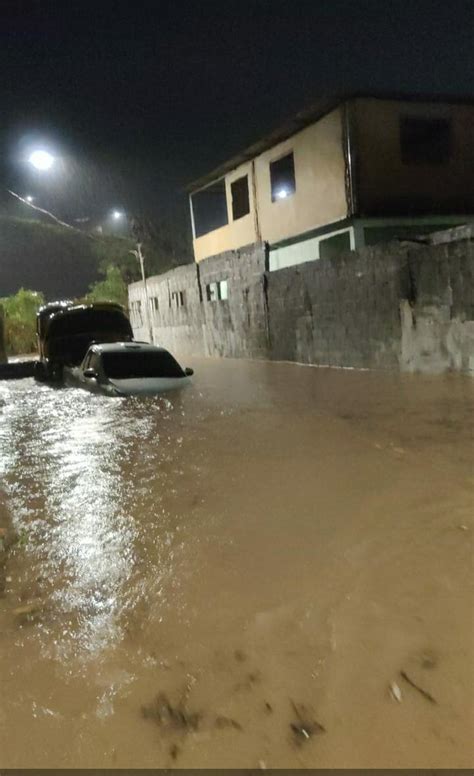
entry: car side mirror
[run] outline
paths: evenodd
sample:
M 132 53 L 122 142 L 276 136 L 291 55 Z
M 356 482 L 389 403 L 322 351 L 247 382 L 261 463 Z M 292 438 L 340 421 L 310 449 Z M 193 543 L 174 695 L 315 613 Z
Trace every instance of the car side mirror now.
M 186 376 L 191 376 L 194 374 L 194 370 L 192 368 L 188 367 L 186 367 L 184 371 Z
M 84 370 L 84 377 L 90 379 L 97 378 L 97 374 L 95 370 L 91 368 L 86 368 L 88 369 Z

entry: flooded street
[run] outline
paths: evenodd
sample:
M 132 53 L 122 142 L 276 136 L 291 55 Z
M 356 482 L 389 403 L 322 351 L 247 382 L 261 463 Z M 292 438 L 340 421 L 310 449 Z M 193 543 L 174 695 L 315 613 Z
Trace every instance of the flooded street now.
M 55 389 L 26 380 L 0 383 L 0 511 L 11 520 L 17 537 L 8 554 L 0 606 L 0 766 L 5 768 L 246 767 L 472 767 L 471 735 L 474 719 L 471 687 L 473 664 L 472 577 L 474 380 L 458 376 L 426 377 L 329 370 L 276 363 L 210 360 L 189 364 L 197 369 L 192 387 L 160 399 L 109 399 L 73 389 Z

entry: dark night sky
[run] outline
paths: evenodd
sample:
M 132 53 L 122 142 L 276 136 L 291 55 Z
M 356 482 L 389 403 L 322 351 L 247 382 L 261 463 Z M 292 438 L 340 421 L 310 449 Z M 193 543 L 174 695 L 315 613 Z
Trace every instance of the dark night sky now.
M 161 209 L 180 186 L 227 158 L 321 95 L 352 90 L 382 93 L 436 93 L 468 96 L 473 90 L 472 42 L 474 38 L 474 3 L 470 0 L 384 0 L 212 0 L 127 0 L 3 0 L 0 36 L 2 174 L 4 181 L 19 188 L 47 185 L 27 178 L 24 165 L 18 161 L 22 138 L 45 138 L 77 161 L 91 186 L 68 182 L 66 192 L 78 213 L 87 206 L 104 207 L 119 196 L 127 207 L 147 201 L 151 212 Z M 123 192 L 117 181 L 128 181 Z

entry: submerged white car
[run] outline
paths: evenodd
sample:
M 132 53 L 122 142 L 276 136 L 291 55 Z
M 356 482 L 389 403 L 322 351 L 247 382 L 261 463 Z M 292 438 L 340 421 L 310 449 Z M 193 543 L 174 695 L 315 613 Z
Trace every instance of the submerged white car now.
M 193 370 L 189 368 L 183 369 L 171 354 L 165 349 L 151 344 L 135 342 L 92 344 L 79 367 L 64 367 L 64 381 L 69 385 L 80 387 L 91 392 L 110 396 L 153 395 L 181 387 L 189 383 Z

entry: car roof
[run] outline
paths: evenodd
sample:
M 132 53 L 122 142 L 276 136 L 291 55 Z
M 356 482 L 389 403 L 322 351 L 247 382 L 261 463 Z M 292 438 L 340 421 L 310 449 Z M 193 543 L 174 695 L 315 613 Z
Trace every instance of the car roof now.
M 165 348 L 147 343 L 129 341 L 127 342 L 103 343 L 92 344 L 90 349 L 98 353 L 121 352 L 133 351 L 134 352 L 167 352 Z

